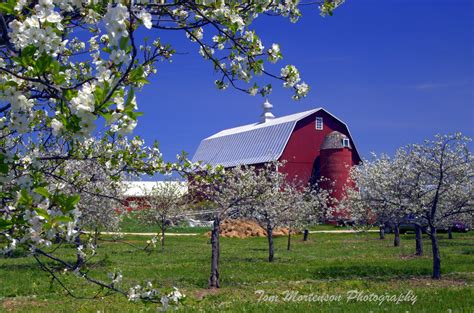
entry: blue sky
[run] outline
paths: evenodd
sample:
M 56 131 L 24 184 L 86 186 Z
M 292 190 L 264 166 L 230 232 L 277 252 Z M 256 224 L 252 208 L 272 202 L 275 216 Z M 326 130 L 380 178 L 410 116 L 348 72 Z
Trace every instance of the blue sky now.
M 308 97 L 301 101 L 293 101 L 289 90 L 283 88 L 280 82 L 270 80 L 274 87 L 269 100 L 274 106 L 273 114 L 280 116 L 323 106 L 348 124 L 361 154 L 367 158 L 371 152 L 392 154 L 398 147 L 432 137 L 436 133 L 462 132 L 472 137 L 474 133 L 474 110 L 473 83 L 474 69 L 473 38 L 474 9 L 472 0 L 348 0 L 332 17 L 321 18 L 315 7 L 306 8 L 300 21 L 294 24 L 281 17 L 262 17 L 252 26 L 258 33 L 267 47 L 274 42 L 280 43 L 284 58 L 278 65 L 293 64 L 300 69 L 302 78 L 313 88 Z M 252 97 L 234 90 L 219 91 L 214 86 L 215 76 L 210 63 L 204 61 L 197 53 L 197 47 L 186 40 L 184 33 L 157 33 L 184 54 L 174 56 L 172 63 L 158 63 L 158 72 L 138 95 L 139 109 L 145 113 L 140 119 L 135 133 L 141 136 L 149 143 L 156 139 L 166 159 L 173 160 L 176 154 L 184 150 L 192 156 L 201 139 L 223 129 L 256 122 L 261 113 L 262 97 Z

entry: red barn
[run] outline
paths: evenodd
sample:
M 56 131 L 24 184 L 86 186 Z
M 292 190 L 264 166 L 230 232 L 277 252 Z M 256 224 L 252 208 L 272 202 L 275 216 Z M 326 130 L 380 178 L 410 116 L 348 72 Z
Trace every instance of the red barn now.
M 208 164 L 229 167 L 240 165 L 256 165 L 273 161 L 286 161 L 286 165 L 280 170 L 288 174 L 288 180 L 298 179 L 305 183 L 315 182 L 320 176 L 331 179 L 334 183 L 333 190 L 333 197 L 341 199 L 343 187 L 347 180 L 350 167 L 361 162 L 361 159 L 347 125 L 341 120 L 322 108 L 318 108 L 311 110 L 277 118 L 270 112 L 272 106 L 267 100 L 263 106 L 264 110 L 260 122 L 223 130 L 202 140 L 192 159 L 193 162 L 202 161 Z

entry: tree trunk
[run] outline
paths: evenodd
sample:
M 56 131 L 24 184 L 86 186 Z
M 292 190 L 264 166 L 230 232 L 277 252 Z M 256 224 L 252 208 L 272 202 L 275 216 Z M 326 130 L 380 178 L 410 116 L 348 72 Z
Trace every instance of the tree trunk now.
M 94 232 L 94 246 L 97 247 L 97 243 L 99 234 L 98 229 L 99 228 L 95 227 Z
M 56 233 L 55 236 L 54 243 L 57 244 L 61 243 L 62 239 L 61 235 L 58 233 Z
M 420 256 L 423 255 L 423 251 L 422 232 L 422 227 L 418 225 L 415 225 L 416 243 L 416 255 Z
M 289 251 L 291 247 L 291 228 L 289 228 L 288 235 L 287 250 Z
M 274 256 L 274 251 L 273 234 L 273 229 L 271 226 L 267 226 L 267 236 L 269 247 L 269 255 L 268 260 L 269 262 L 273 262 Z
M 74 267 L 75 268 L 80 268 L 84 263 L 84 259 L 80 252 L 77 252 L 76 257 L 76 263 Z M 79 229 L 77 235 L 74 240 L 74 244 L 76 245 L 76 249 L 77 248 L 82 245 L 80 237 L 80 232 Z
M 379 236 L 381 240 L 385 239 L 385 230 L 383 225 L 379 227 Z
M 448 239 L 453 239 L 452 232 L 452 227 L 449 227 L 448 230 Z
M 211 234 L 211 244 L 212 248 L 211 259 L 211 271 L 209 280 L 208 284 L 208 288 L 220 288 L 219 279 L 219 265 L 220 247 L 219 242 L 220 224 L 220 220 L 217 215 L 214 220 L 213 227 Z
M 161 251 L 163 254 L 164 250 L 165 242 L 165 237 L 166 219 L 162 217 L 161 220 L 161 241 L 160 239 L 161 245 Z
M 435 279 L 441 279 L 440 259 L 438 242 L 437 237 L 436 229 L 435 227 L 431 227 L 430 234 L 432 246 L 433 262 L 433 269 L 432 278 Z
M 400 237 L 399 228 L 399 224 L 395 224 L 394 227 L 394 246 L 396 247 L 400 246 Z
M 161 230 L 161 251 L 164 252 L 165 240 L 165 230 L 164 225 Z
M 309 231 L 310 230 L 306 229 L 305 228 L 304 233 L 303 241 L 307 241 L 308 239 Z

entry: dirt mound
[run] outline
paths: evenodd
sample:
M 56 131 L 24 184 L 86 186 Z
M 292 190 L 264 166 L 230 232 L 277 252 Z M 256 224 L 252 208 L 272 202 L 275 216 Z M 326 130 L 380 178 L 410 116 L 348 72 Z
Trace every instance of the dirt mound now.
M 267 234 L 264 228 L 263 228 L 254 221 L 244 220 L 240 220 L 228 219 L 221 222 L 221 229 L 220 236 L 224 237 L 237 238 L 260 237 L 265 237 Z M 288 234 L 288 228 L 278 228 L 273 231 L 273 236 L 283 236 Z M 205 234 L 210 238 L 211 231 Z

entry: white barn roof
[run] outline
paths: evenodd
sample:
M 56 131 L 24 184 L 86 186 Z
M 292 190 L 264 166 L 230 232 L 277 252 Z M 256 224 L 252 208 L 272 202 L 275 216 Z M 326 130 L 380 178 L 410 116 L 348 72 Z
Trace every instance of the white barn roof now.
M 297 122 L 308 116 L 321 110 L 332 116 L 348 128 L 346 124 L 322 108 L 317 108 L 312 110 L 306 111 L 269 120 L 263 123 L 255 123 L 224 130 L 202 140 L 197 150 L 192 159 L 193 162 L 201 161 L 207 164 L 214 165 L 222 165 L 225 167 L 230 167 L 245 164 L 255 164 L 274 161 L 278 160 L 282 154 L 292 133 Z
M 180 188 L 182 193 L 185 194 L 187 191 L 187 186 L 186 182 L 172 181 L 129 181 L 125 182 L 124 181 L 125 189 L 123 196 L 128 197 L 143 197 L 146 193 L 151 191 L 154 186 L 162 184 L 176 184 Z

